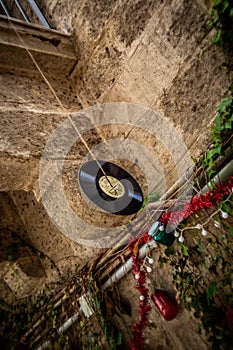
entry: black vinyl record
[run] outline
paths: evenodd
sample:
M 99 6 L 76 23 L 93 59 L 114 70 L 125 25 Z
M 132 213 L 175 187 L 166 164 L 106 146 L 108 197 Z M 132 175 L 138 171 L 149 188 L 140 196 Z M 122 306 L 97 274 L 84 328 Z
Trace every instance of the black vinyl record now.
M 94 160 L 88 162 L 81 166 L 78 176 L 79 184 L 82 190 L 93 203 L 102 209 L 108 212 L 120 215 L 130 215 L 139 211 L 143 203 L 143 195 L 140 187 L 134 178 L 125 170 L 115 164 L 101 160 L 95 161 Z

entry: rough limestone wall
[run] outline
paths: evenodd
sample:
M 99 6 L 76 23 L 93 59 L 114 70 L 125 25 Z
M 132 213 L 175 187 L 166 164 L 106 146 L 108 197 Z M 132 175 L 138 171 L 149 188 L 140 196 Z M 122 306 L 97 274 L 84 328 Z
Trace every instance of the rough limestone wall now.
M 1 282 L 0 297 L 9 302 L 15 302 L 15 300 L 37 292 L 47 283 L 54 283 L 59 280 L 70 271 L 74 272 L 77 267 L 84 264 L 100 251 L 92 248 L 88 248 L 77 243 L 63 235 L 51 221 L 40 199 L 38 179 L 40 162 L 47 141 L 60 124 L 67 118 L 68 111 L 80 110 L 80 104 L 65 76 L 47 76 L 53 88 L 66 110 L 62 110 L 60 106 L 36 69 L 20 70 L 11 69 L 10 65 L 1 70 L 1 98 L 0 125 L 1 134 L 0 149 L 0 205 L 1 209 L 0 222 L 1 248 L 0 259 L 1 271 L 0 278 Z M 16 245 L 17 249 L 11 249 Z M 35 271 L 34 276 L 31 271 Z
M 0 83 L 1 111 L 0 126 L 2 135 L 0 147 L 1 153 L 1 191 L 14 191 L 17 212 L 23 219 L 33 243 L 40 249 L 53 258 L 57 247 L 48 242 L 48 231 L 55 241 L 59 234 L 56 228 L 51 225 L 47 216 L 41 218 L 39 211 L 45 213 L 40 203 L 34 204 L 39 197 L 38 184 L 39 161 L 47 141 L 60 123 L 67 118 L 67 112 L 106 102 L 130 102 L 149 107 L 165 116 L 180 132 L 192 155 L 196 156 L 207 145 L 209 134 L 208 127 L 214 117 L 216 107 L 222 97 L 226 95 L 229 84 L 229 73 L 225 66 L 225 57 L 221 52 L 210 44 L 212 33 L 208 25 L 208 1 L 176 0 L 155 1 L 151 0 L 93 1 L 89 0 L 77 1 L 41 0 L 43 11 L 54 28 L 73 34 L 73 42 L 79 53 L 79 60 L 69 73 L 63 64 L 59 77 L 54 76 L 47 71 L 46 76 L 66 110 L 65 115 L 35 67 L 29 66 L 25 69 L 13 69 L 4 62 Z M 148 134 L 142 135 L 136 132 L 130 134 L 136 142 L 138 139 L 160 156 L 162 164 L 169 175 L 170 159 L 161 147 Z M 83 253 L 83 247 L 77 252 L 66 239 L 61 238 L 59 249 L 67 254 L 78 253 L 81 263 L 96 253 L 91 249 Z M 102 130 L 95 139 L 96 145 L 99 137 L 106 138 L 123 134 L 127 139 L 127 132 L 123 133 L 120 128 Z M 90 208 L 89 217 L 102 222 L 104 214 L 93 215 Z M 68 195 L 71 206 L 75 207 L 72 185 Z M 138 172 L 136 165 L 120 162 L 127 167 L 132 167 L 134 175 Z M 75 147 L 79 155 L 86 154 L 79 143 Z M 95 126 L 95 120 L 85 120 L 91 125 Z M 174 173 L 170 173 L 171 185 L 175 177 Z M 28 202 L 28 209 L 23 213 L 24 204 Z M 91 144 L 94 135 L 87 135 Z M 110 219 L 106 216 L 107 224 L 111 225 Z M 81 156 L 77 161 L 77 168 L 81 161 Z M 139 181 L 143 183 L 143 175 Z
M 57 38 L 61 41 L 58 46 L 58 53 L 48 47 L 46 39 L 43 30 L 37 32 L 29 27 L 27 33 L 27 28 L 23 28 L 25 45 L 29 43 L 32 47 L 36 39 L 41 40 L 42 46 L 37 46 L 32 52 L 33 56 L 49 82 L 58 99 L 57 100 L 25 49 L 17 46 L 17 35 L 13 36 L 9 31 L 9 40 L 16 39 L 15 43 L 11 41 L 9 45 L 1 38 L 0 73 L 0 176 L 0 238 L 1 242 L 0 261 L 1 278 L 0 297 L 11 303 L 18 299 L 37 292 L 47 283 L 53 283 L 60 279 L 63 274 L 67 276 L 69 271 L 74 272 L 77 267 L 84 264 L 99 251 L 91 248 L 82 247 L 77 243 L 63 235 L 51 221 L 40 199 L 39 186 L 39 164 L 47 141 L 60 124 L 67 118 L 67 113 L 81 110 L 80 101 L 75 93 L 67 75 L 76 60 L 75 56 L 76 50 L 72 51 L 67 38 L 50 33 L 51 37 Z M 67 46 L 69 50 L 66 55 L 63 48 Z
M 15 300 L 37 292 L 47 284 L 55 283 L 61 280 L 62 276 L 67 276 L 70 272 L 73 273 L 80 266 L 86 263 L 89 259 L 97 254 L 97 250 L 89 248 L 82 247 L 62 234 L 53 224 L 49 218 L 42 203 L 38 202 L 33 193 L 24 191 L 16 191 L 10 193 L 0 192 L 0 208 L 1 212 L 0 223 L 1 242 L 0 257 L 0 297 L 11 303 L 15 303 Z
M 227 94 L 230 81 L 229 72 L 225 67 L 226 60 L 223 53 L 211 44 L 211 39 L 213 32 L 209 26 L 209 2 L 185 0 L 147 1 L 136 0 L 126 1 L 94 1 L 86 0 L 78 2 L 73 0 L 68 2 L 52 0 L 50 1 L 41 1 L 43 11 L 50 20 L 53 26 L 62 31 L 72 33 L 76 44 L 79 49 L 79 60 L 70 75 L 76 94 L 81 102 L 83 108 L 107 102 L 128 102 L 148 107 L 164 116 L 165 120 L 173 125 L 181 136 L 189 150 L 191 156 L 196 158 L 209 142 L 209 127 L 215 116 L 216 108 L 222 97 Z M 168 189 L 177 179 L 177 173 L 168 150 L 163 147 L 161 140 L 154 138 L 147 132 L 138 132 L 135 127 L 129 132 L 122 130 L 121 126 L 114 125 L 100 131 L 100 136 L 107 140 L 117 137 L 134 141 L 143 144 L 158 160 L 164 171 Z M 150 161 L 141 150 L 135 152 L 134 162 L 145 157 L 148 165 Z M 147 174 L 156 174 L 155 169 L 148 168 Z M 129 169 L 129 165 L 121 160 L 120 164 Z M 144 184 L 142 176 L 140 185 Z M 71 198 L 74 192 L 70 191 Z M 97 216 L 102 220 L 103 216 Z
M 226 95 L 229 87 L 229 72 L 225 67 L 225 58 L 218 48 L 212 46 L 210 42 L 213 33 L 208 24 L 210 1 L 175 0 L 155 1 L 132 0 L 128 1 L 115 1 L 109 0 L 95 2 L 87 0 L 78 2 L 69 0 L 69 6 L 63 1 L 51 0 L 45 2 L 41 1 L 45 13 L 55 27 L 61 30 L 73 33 L 80 51 L 80 59 L 71 76 L 76 86 L 76 90 L 84 106 L 100 102 L 125 101 L 145 105 L 161 113 L 171 121 L 181 133 L 191 152 L 195 156 L 206 146 L 209 135 L 208 127 L 213 120 L 216 107 L 222 97 Z
M 78 110 L 97 103 L 110 102 L 130 102 L 149 107 L 165 116 L 181 134 L 192 155 L 195 157 L 208 143 L 209 131 L 208 127 L 213 119 L 216 107 L 222 97 L 227 94 L 229 83 L 229 73 L 224 65 L 225 59 L 222 53 L 210 44 L 211 34 L 208 24 L 208 13 L 204 2 L 173 0 L 161 1 L 102 1 L 98 2 L 86 1 L 77 2 L 53 1 L 41 2 L 43 11 L 54 27 L 60 30 L 72 33 L 74 42 L 78 49 L 80 57 L 69 76 L 62 74 L 65 67 L 61 65 L 61 78 L 56 78 L 46 72 L 49 81 L 67 110 Z M 36 158 L 40 156 L 46 142 L 56 127 L 66 117 L 59 115 L 60 106 L 35 68 L 32 72 L 30 66 L 30 71 L 4 69 L 1 79 L 1 93 L 2 109 L 1 128 L 3 135 L 1 148 L 3 180 L 1 186 L 1 190 L 14 189 L 36 189 L 37 185 L 38 166 Z M 18 171 L 18 176 L 9 171 L 11 166 Z M 101 136 L 107 139 L 109 131 L 103 131 Z M 150 143 L 149 136 L 145 135 L 143 142 Z M 161 149 L 155 147 L 156 154 L 162 154 Z M 160 156 L 164 163 L 168 158 Z

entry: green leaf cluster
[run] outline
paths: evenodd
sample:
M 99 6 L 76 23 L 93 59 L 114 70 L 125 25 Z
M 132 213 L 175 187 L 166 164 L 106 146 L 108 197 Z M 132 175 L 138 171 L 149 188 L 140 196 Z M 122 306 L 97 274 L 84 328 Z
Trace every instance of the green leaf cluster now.
M 233 29 L 233 4 L 231 0 L 213 0 L 212 2 L 211 19 L 210 24 L 216 31 L 215 36 L 213 40 L 213 43 L 219 46 L 224 47 L 222 46 L 226 44 L 230 47 L 233 43 L 233 35 L 232 37 Z
M 212 141 L 216 144 L 218 144 L 219 149 L 216 151 L 220 153 L 221 149 L 221 142 L 231 135 L 232 131 L 233 113 L 233 96 L 226 98 L 222 100 L 217 109 L 218 113 L 216 118 L 214 122 L 214 126 L 212 128 Z
M 233 149 L 232 127 L 233 129 L 233 94 L 231 96 L 223 99 L 219 105 L 217 109 L 218 114 L 211 129 L 212 136 L 211 137 L 213 143 L 212 147 L 205 157 L 203 161 L 203 168 L 208 170 L 207 175 L 208 173 L 208 180 L 210 180 L 216 172 L 215 162 L 218 157 L 224 154 L 224 150 L 225 143 Z

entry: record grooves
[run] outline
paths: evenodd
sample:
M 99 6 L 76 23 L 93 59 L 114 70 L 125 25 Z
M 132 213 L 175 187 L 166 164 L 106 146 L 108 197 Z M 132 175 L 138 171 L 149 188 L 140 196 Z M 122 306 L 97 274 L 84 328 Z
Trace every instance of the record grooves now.
M 139 211 L 143 203 L 143 196 L 141 188 L 133 177 L 125 170 L 115 164 L 101 160 L 97 162 L 93 160 L 82 165 L 78 174 L 78 178 L 80 187 L 85 194 L 95 205 L 108 212 L 120 215 L 130 215 Z M 101 165 L 102 169 L 100 168 L 99 164 Z

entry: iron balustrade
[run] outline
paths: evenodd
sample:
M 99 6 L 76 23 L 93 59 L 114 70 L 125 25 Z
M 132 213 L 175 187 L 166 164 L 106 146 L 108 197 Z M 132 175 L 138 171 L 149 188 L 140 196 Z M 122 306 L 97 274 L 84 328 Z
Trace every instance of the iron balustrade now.
M 42 26 L 47 28 L 51 28 L 51 27 L 47 20 L 41 11 L 35 0 L 25 0 L 24 2 L 28 3 Z M 31 23 L 31 21 L 23 6 L 22 1 L 17 0 L 13 0 L 15 1 L 13 2 L 17 7 L 21 14 L 23 18 L 27 23 Z M 11 18 L 15 18 L 15 16 L 13 16 L 8 7 L 5 0 L 0 0 L 0 4 L 2 8 L 3 12 L 7 17 Z

